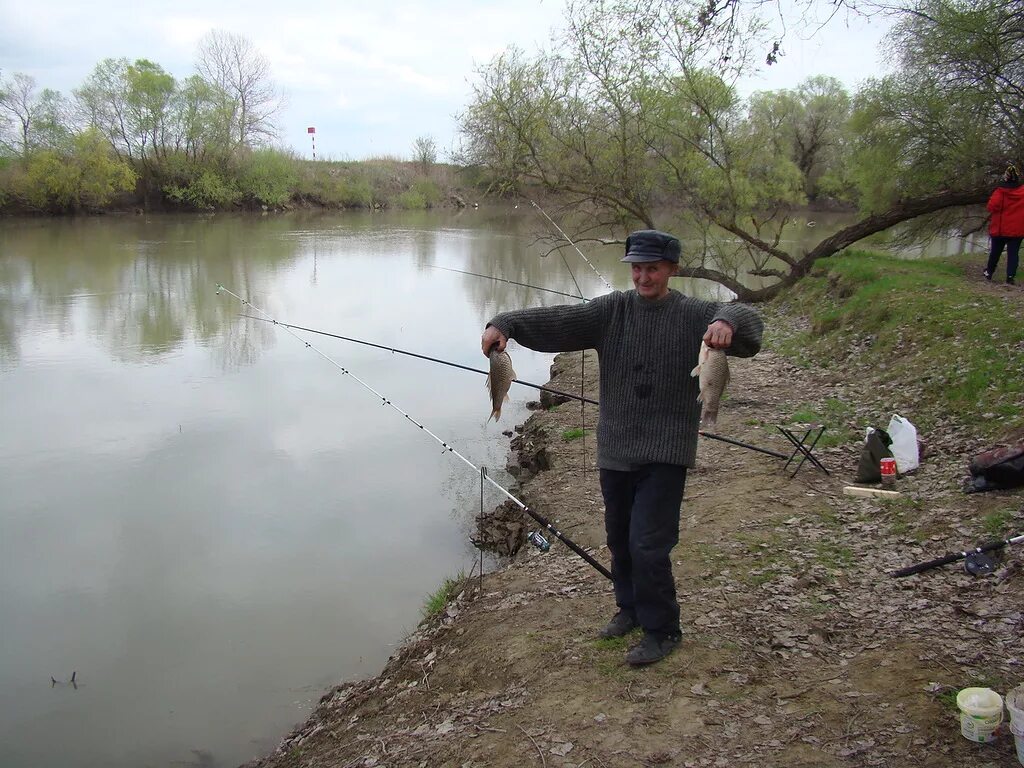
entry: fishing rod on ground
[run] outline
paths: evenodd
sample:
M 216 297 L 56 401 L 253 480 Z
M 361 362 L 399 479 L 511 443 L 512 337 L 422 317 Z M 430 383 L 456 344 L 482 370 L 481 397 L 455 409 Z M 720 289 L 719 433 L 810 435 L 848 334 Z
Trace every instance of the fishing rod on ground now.
M 1007 546 L 1024 543 L 1024 534 L 983 544 L 971 550 L 950 553 L 942 557 L 895 571 L 891 576 L 898 578 L 916 574 L 952 563 L 964 559 L 968 572 L 976 574 L 990 572 L 993 568 L 992 562 L 984 553 L 1001 549 Z M 976 560 L 972 571 L 972 558 Z
M 283 322 L 272 318 L 263 318 L 242 313 L 241 317 L 265 322 L 285 328 L 320 335 L 387 351 L 484 375 L 489 375 L 489 371 L 472 367 L 449 361 L 355 338 Z M 598 400 L 518 379 L 513 379 L 513 383 L 532 388 L 558 396 L 588 404 L 599 405 Z M 788 455 L 701 430 L 697 434 L 706 438 L 723 442 L 779 458 L 788 459 Z
M 383 394 L 368 384 L 307 340 L 298 335 L 295 331 L 279 322 L 269 314 L 224 286 L 217 283 L 217 294 L 225 293 L 238 300 L 241 304 L 262 316 L 261 318 L 285 328 L 288 333 L 353 380 L 380 400 L 383 405 L 391 408 L 442 446 L 445 452 L 450 453 L 472 469 L 535 521 L 608 579 L 612 578 L 611 572 L 595 559 L 581 547 L 567 537 L 548 520 L 527 505 L 503 486 L 488 475 L 448 443 L 395 404 Z

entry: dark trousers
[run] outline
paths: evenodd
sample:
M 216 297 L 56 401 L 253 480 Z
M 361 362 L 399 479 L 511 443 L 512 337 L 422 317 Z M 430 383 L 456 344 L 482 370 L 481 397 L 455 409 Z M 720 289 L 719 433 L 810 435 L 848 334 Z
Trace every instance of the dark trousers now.
M 680 634 L 679 607 L 677 601 L 670 553 L 678 541 L 680 512 L 686 477 L 686 467 L 668 464 L 647 464 L 634 471 L 600 470 L 601 487 L 605 505 L 605 521 L 607 540 L 612 559 L 612 573 L 616 602 L 620 609 L 635 612 L 639 624 L 645 631 L 673 635 Z
M 1019 253 L 1023 237 L 1013 237 L 991 236 L 991 245 L 987 268 L 988 275 L 994 276 L 996 267 L 1004 247 L 1007 251 L 1007 278 L 1015 278 L 1019 261 Z

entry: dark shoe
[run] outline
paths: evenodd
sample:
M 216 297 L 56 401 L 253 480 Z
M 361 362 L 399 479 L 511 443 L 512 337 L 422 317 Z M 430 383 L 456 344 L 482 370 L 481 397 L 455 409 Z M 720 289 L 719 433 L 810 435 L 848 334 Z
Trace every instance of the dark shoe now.
M 626 662 L 633 666 L 640 666 L 654 663 L 666 657 L 674 650 L 681 640 L 681 635 L 668 635 L 657 633 L 645 632 L 643 637 L 637 645 L 630 649 L 626 656 Z
M 991 280 L 992 274 L 986 269 L 984 270 L 983 271 L 983 275 L 986 280 Z
M 1007 277 L 1005 282 L 1009 285 L 1015 285 L 1015 278 L 1013 277 Z
M 616 638 L 624 636 L 633 630 L 638 625 L 636 619 L 635 613 L 623 610 L 620 610 L 600 632 L 599 636 L 605 639 Z

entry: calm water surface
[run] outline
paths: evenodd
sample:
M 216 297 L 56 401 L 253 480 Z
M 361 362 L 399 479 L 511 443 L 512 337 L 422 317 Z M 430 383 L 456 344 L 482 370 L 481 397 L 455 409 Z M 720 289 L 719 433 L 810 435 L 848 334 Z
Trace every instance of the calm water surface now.
M 566 301 L 537 291 L 434 269 L 440 265 L 573 292 L 574 283 L 558 256 L 541 257 L 533 242 L 541 224 L 524 212 L 480 210 L 437 214 L 139 217 L 0 222 L 0 763 L 9 767 L 234 765 L 271 749 L 291 726 L 304 718 L 324 689 L 339 681 L 375 673 L 418 620 L 423 599 L 447 576 L 471 567 L 476 557 L 466 541 L 471 518 L 479 509 L 479 477 L 392 410 L 281 329 L 240 317 L 240 303 L 214 290 L 219 282 L 279 319 L 482 368 L 478 339 L 485 320 L 499 310 Z M 515 387 L 500 425 L 491 424 L 482 376 L 331 339 L 310 336 L 310 341 L 480 465 L 504 467 L 509 441 L 500 432 L 523 420 L 536 391 Z M 616 247 L 587 254 L 615 288 L 631 287 Z M 519 348 L 512 351 L 518 376 L 543 384 L 551 358 Z M 606 291 L 597 275 L 572 253 L 567 256 L 587 297 Z M 715 296 L 708 285 L 678 280 L 677 289 Z M 817 241 L 823 232 L 795 228 L 793 238 Z M 50 683 L 68 680 L 74 670 L 78 688 Z M 488 506 L 503 499 L 489 488 Z

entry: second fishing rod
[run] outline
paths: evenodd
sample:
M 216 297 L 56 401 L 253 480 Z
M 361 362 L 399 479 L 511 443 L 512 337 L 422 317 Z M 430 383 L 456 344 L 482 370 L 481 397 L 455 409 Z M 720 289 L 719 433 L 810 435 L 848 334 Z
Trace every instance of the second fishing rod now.
M 286 329 L 316 334 L 382 350 L 487 376 L 489 371 L 468 366 L 446 360 L 356 338 L 288 323 L 271 318 L 242 313 L 242 317 L 269 323 Z M 785 459 L 792 458 L 786 454 L 757 446 L 702 430 L 697 430 L 700 436 L 775 457 Z M 513 379 L 513 383 L 528 387 L 560 397 L 593 405 L 599 405 L 599 401 L 580 394 L 571 393 L 519 379 Z

